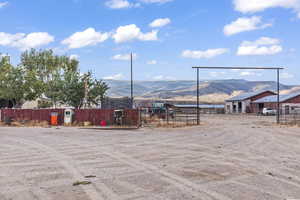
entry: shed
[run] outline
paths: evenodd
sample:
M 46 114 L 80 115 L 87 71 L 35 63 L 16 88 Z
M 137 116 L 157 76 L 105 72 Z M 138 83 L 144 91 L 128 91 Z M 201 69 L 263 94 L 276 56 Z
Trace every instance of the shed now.
M 272 96 L 276 95 L 276 93 L 272 91 L 268 90 L 264 90 L 266 91 L 259 91 L 247 93 L 244 93 L 240 95 L 234 97 L 227 100 L 226 101 L 226 105 L 225 110 L 226 108 L 226 113 L 252 113 L 254 112 L 252 108 L 252 103 L 257 100 L 265 97 Z
M 294 93 L 286 95 L 280 95 L 279 98 L 280 107 L 281 111 L 285 114 L 289 114 L 295 110 L 300 108 L 300 92 L 296 93 Z M 257 100 L 253 102 L 253 109 L 256 113 L 260 113 L 261 112 L 263 108 L 268 108 L 277 109 L 277 95 L 271 95 L 273 96 L 268 96 Z

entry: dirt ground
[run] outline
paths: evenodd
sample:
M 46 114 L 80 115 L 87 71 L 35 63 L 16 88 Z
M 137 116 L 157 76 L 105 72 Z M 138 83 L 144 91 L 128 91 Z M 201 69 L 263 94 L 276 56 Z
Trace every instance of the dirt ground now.
M 274 117 L 240 116 L 203 116 L 203 126 L 175 129 L 152 129 L 146 128 L 138 130 L 124 131 L 92 130 L 73 128 L 12 128 L 4 127 L 0 128 L 0 200 L 100 200 L 104 199 L 119 200 L 187 200 L 192 199 L 201 200 L 255 200 L 300 199 L 300 128 L 294 127 L 282 127 L 272 124 Z M 88 181 L 92 184 L 73 186 L 77 181 Z

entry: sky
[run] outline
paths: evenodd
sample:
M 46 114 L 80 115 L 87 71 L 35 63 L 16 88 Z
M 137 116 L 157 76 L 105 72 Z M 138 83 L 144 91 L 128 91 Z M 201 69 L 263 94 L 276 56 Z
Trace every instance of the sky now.
M 300 84 L 300 72 L 299 68 L 300 52 L 300 0 L 135 0 L 20 0 L 0 0 L 0 53 L 10 55 L 13 63 L 18 65 L 20 53 L 31 48 L 42 49 L 52 49 L 56 54 L 69 56 L 80 61 L 80 72 L 92 71 L 97 78 L 124 80 L 130 79 L 130 52 L 134 54 L 134 80 L 192 80 L 196 78 L 192 66 L 237 66 L 244 67 L 251 66 L 282 67 L 286 68 L 281 73 L 282 82 L 288 84 Z M 225 71 L 203 70 L 201 74 L 201 79 L 206 80 L 225 79 L 268 80 L 276 80 L 276 73 L 272 71 L 253 71 L 229 70 Z

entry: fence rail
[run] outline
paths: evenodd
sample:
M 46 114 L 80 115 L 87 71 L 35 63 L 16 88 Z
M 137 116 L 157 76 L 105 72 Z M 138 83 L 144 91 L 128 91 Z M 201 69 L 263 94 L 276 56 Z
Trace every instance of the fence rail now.
M 287 114 L 281 114 L 280 119 L 281 123 L 284 124 L 289 124 L 300 125 L 300 111 L 296 112 L 294 112 Z
M 8 117 L 16 121 L 33 121 L 46 122 L 50 123 L 51 117 L 50 117 L 52 112 L 58 113 L 58 125 L 64 125 L 64 109 L 0 109 L 0 121 L 4 121 L 4 119 Z M 117 125 L 114 116 L 114 110 L 94 109 L 74 109 L 74 116 L 73 123 L 78 124 L 88 122 L 92 125 L 100 125 L 102 121 L 105 121 L 107 125 Z M 129 110 L 124 110 L 123 125 L 130 126 L 139 126 L 139 110 L 131 110 L 127 109 Z
M 140 110 L 141 125 L 146 126 L 171 126 L 175 127 L 182 126 L 197 125 L 197 114 L 195 113 L 185 113 L 179 112 L 175 110 L 171 110 L 163 112 L 150 112 L 148 107 Z M 153 110 L 153 109 L 149 109 L 151 110 Z

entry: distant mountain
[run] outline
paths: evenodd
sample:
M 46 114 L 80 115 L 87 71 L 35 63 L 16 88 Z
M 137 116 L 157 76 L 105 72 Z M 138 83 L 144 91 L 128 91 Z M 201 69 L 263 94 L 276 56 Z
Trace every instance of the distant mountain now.
M 263 90 L 276 90 L 277 83 L 272 81 L 248 81 L 240 79 L 232 79 L 230 80 L 223 80 L 201 81 L 200 84 L 200 93 L 202 102 L 206 102 L 221 103 L 226 99 L 244 92 L 249 92 Z M 134 97 L 142 99 L 159 99 L 182 100 L 186 101 L 189 100 L 194 101 L 196 98 L 197 90 L 196 81 L 134 81 Z M 110 88 L 108 95 L 109 96 L 113 97 L 130 96 L 130 81 L 106 80 Z M 280 84 L 280 89 L 286 93 L 289 93 L 289 91 L 300 91 L 300 87 Z

